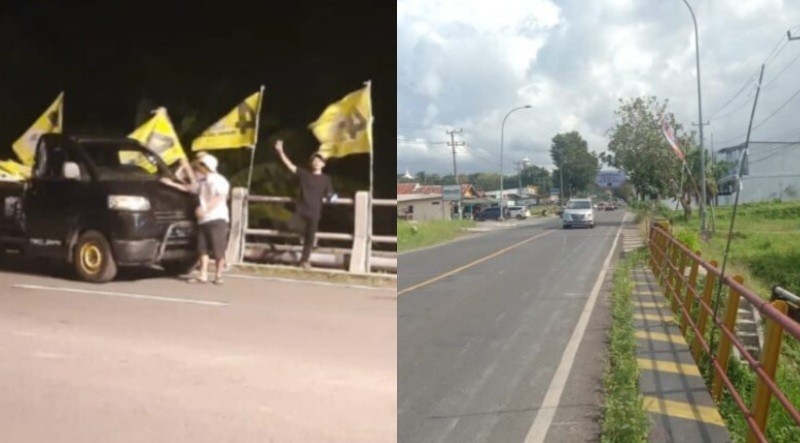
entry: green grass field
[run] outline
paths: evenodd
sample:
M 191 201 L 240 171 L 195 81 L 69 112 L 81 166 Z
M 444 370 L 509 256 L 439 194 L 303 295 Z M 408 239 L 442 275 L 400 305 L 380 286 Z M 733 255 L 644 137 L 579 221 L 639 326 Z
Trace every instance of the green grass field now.
M 445 242 L 451 240 L 468 233 L 467 228 L 474 227 L 476 223 L 473 221 L 461 220 L 437 220 L 422 222 L 410 222 L 398 220 L 397 224 L 398 240 L 398 252 L 408 251 Z

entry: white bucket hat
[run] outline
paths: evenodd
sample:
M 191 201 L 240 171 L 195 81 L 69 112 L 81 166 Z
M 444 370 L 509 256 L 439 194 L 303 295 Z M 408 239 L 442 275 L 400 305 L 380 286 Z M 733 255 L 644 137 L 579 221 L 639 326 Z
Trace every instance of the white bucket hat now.
M 211 172 L 217 172 L 218 162 L 217 158 L 210 154 L 206 154 L 199 157 L 199 162 L 209 169 Z

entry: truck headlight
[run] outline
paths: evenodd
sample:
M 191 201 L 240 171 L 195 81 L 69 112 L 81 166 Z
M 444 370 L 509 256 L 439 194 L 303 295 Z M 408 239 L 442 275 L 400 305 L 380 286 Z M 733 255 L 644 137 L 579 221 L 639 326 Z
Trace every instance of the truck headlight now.
M 122 195 L 112 195 L 108 197 L 108 207 L 113 210 L 130 211 L 145 211 L 150 209 L 150 203 L 148 199 L 142 196 Z

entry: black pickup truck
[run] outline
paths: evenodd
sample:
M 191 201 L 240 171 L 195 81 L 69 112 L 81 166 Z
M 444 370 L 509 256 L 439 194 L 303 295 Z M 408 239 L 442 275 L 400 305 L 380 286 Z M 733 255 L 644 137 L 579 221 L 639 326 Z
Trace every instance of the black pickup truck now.
M 157 155 L 134 140 L 126 138 L 105 138 L 44 134 L 38 141 L 31 178 L 23 182 L 0 182 L 0 255 L 20 254 L 26 257 L 53 258 L 73 266 L 79 278 L 93 282 L 106 282 L 115 278 L 119 267 L 160 265 L 170 273 L 188 272 L 196 261 L 196 238 L 195 197 L 159 183 L 162 177 L 173 177 L 173 173 Z

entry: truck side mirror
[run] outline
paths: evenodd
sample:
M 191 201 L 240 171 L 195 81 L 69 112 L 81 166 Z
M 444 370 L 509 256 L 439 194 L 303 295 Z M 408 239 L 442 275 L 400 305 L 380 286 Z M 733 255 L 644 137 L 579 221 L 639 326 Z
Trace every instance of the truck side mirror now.
M 81 180 L 81 175 L 80 170 L 76 162 L 65 162 L 63 166 L 63 176 L 67 179 Z

